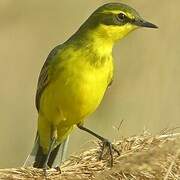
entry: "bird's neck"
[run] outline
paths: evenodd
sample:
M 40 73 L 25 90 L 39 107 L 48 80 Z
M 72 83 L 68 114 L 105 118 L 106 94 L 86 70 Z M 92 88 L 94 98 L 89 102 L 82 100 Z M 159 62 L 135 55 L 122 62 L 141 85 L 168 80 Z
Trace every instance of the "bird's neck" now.
M 95 53 L 96 53 L 97 56 L 101 57 L 110 56 L 112 55 L 113 43 L 110 41 L 102 37 L 97 35 L 95 32 L 94 36 L 92 32 L 91 34 L 88 38 L 87 43 L 90 45 L 88 45 L 92 52 Z
M 98 29 L 88 29 L 88 30 L 81 31 L 83 30 L 77 32 L 72 39 L 78 46 L 84 49 L 88 52 L 89 50 L 89 54 L 91 52 L 95 54 L 99 57 L 112 56 L 112 51 L 114 44 L 114 40 L 113 40 L 107 36 L 105 32 L 103 32 Z

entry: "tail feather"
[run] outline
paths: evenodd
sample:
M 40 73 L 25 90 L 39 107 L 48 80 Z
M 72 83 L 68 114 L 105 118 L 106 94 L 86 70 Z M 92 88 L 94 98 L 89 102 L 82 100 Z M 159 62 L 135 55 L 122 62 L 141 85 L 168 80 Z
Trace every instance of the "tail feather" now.
M 36 137 L 34 143 L 33 148 L 31 152 L 28 156 L 23 165 L 23 167 L 25 167 L 32 166 L 35 161 L 35 159 L 39 146 L 39 136 L 37 132 Z
M 67 148 L 69 140 L 69 135 L 63 142 L 60 147 L 52 165 L 52 167 L 56 167 L 59 166 L 65 161 L 67 152 Z
M 55 160 L 57 157 L 59 149 L 61 145 L 60 143 L 55 149 L 54 148 L 50 155 L 48 163 L 49 168 L 50 167 L 56 167 L 54 166 L 53 165 L 53 164 Z M 59 163 L 60 163 L 60 162 L 59 161 Z
M 47 154 L 44 154 L 43 150 L 39 143 L 39 136 L 37 133 L 36 137 L 32 151 L 26 160 L 23 166 L 25 167 L 30 166 L 32 166 L 38 168 L 43 168 L 44 163 L 46 159 Z M 48 162 L 48 165 L 51 169 L 51 167 L 55 167 L 61 165 L 61 164 L 65 159 L 66 152 L 67 150 L 67 146 L 69 138 L 69 136 L 65 139 L 63 143 L 59 145 L 54 149 L 53 150 L 50 155 Z

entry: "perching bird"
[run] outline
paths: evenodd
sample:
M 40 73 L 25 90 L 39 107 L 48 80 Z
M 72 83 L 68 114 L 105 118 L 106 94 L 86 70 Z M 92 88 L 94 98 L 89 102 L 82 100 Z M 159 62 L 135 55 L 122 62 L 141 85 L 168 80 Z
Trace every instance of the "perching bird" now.
M 37 88 L 36 101 L 36 105 L 38 112 L 38 129 L 33 150 L 26 162 L 26 164 L 33 160 L 33 167 L 46 169 L 49 167 L 54 167 L 62 162 L 66 148 L 68 137 L 75 125 L 79 128 L 95 136 L 103 142 L 103 150 L 105 146 L 109 147 L 111 158 L 111 165 L 112 163 L 112 149 L 119 153 L 109 141 L 83 126 L 85 118 L 94 112 L 101 102 L 106 90 L 111 83 L 113 78 L 113 64 L 112 49 L 115 43 L 132 31 L 140 27 L 157 28 L 157 26 L 144 20 L 137 11 L 127 5 L 119 3 L 108 3 L 98 8 L 85 22 L 74 35 L 73 35 L 65 42 L 52 50 L 44 64 L 40 73 Z

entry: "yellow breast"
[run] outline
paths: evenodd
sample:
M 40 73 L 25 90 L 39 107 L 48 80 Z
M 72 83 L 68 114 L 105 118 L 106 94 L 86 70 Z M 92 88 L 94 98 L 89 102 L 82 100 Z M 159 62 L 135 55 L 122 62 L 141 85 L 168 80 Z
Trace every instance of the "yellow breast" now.
M 59 71 L 56 75 L 56 79 L 47 87 L 42 96 L 41 101 L 41 107 L 42 111 L 46 114 L 47 118 L 53 120 L 55 124 L 57 124 L 63 121 L 70 125 L 71 124 L 75 124 L 83 119 L 95 110 L 100 103 L 103 97 L 110 80 L 112 77 L 112 73 L 113 67 L 112 62 L 112 58 L 108 57 L 100 66 L 97 63 L 95 66 L 88 62 L 84 59 L 79 59 L 67 61 L 63 64 L 60 65 L 67 68 L 60 68 L 64 70 Z

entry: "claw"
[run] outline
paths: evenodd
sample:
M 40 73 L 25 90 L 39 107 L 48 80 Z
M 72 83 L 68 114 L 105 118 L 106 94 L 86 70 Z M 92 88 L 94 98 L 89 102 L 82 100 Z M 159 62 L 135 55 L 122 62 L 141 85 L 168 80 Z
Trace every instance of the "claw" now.
M 47 164 L 45 164 L 43 168 L 43 174 L 46 178 L 47 176 L 47 171 L 49 168 Z
M 120 154 L 120 153 L 113 145 L 109 140 L 105 139 L 102 141 L 101 153 L 100 151 L 100 153 L 99 160 L 103 160 L 102 159 L 103 154 L 106 146 L 107 147 L 109 148 L 110 159 L 111 157 L 110 164 L 111 168 L 113 165 L 113 151 L 115 151 L 119 156 Z
M 54 169 L 61 174 L 61 170 L 59 166 L 56 166 Z
M 102 147 L 101 152 L 99 158 L 100 161 L 102 158 L 105 147 L 106 146 L 108 146 L 110 154 L 111 160 L 111 168 L 113 165 L 113 155 L 112 150 L 114 150 L 119 156 L 120 154 L 120 152 L 113 146 L 111 142 L 110 142 L 106 139 L 90 130 L 91 129 L 88 129 L 80 124 L 77 124 L 78 128 L 80 128 L 80 129 L 89 133 L 97 138 L 102 141 Z

